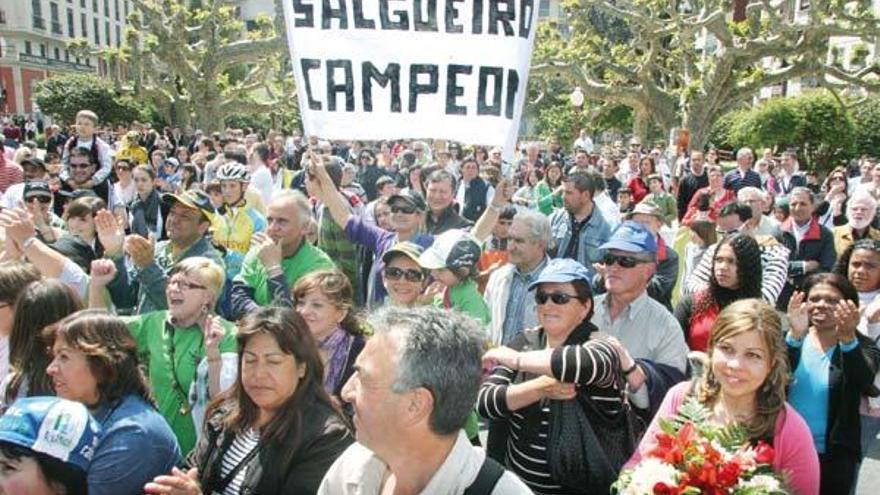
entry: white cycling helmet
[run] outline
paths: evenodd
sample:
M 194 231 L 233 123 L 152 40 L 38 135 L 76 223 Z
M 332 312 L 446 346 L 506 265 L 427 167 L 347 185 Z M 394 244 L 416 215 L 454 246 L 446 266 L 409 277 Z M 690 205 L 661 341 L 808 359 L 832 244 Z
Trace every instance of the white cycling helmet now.
M 221 166 L 217 172 L 215 178 L 219 181 L 230 181 L 249 182 L 249 172 L 246 166 L 236 162 L 230 162 Z

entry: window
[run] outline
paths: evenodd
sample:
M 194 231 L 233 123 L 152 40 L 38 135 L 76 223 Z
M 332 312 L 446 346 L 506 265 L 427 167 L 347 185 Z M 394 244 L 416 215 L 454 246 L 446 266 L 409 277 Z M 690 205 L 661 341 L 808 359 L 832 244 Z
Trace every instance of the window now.
M 88 38 L 88 27 L 86 13 L 81 13 L 80 15 L 81 27 L 81 31 L 80 36 L 84 38 Z
M 58 47 L 54 47 L 54 57 L 56 60 L 60 60 L 60 50 Z
M 47 47 L 45 43 L 41 43 L 40 46 L 40 56 L 44 58 L 48 57 L 47 56 Z
M 120 20 L 120 13 L 119 0 L 114 0 L 114 10 L 115 20 L 118 21 Z
M 126 19 L 128 18 L 129 14 L 129 2 L 128 0 L 124 0 L 123 2 L 124 10 L 124 15 Z
M 115 28 L 116 42 L 116 46 L 119 47 L 121 46 L 121 33 L 120 26 L 116 24 Z
M 67 10 L 67 19 L 68 37 L 75 38 L 75 27 L 74 14 L 73 9 L 69 8 Z
M 108 47 L 112 44 L 111 35 L 110 24 L 109 21 L 105 23 L 105 43 Z
M 68 49 L 65 49 L 64 52 L 64 57 L 66 62 L 70 62 L 70 53 Z
M 57 34 L 62 34 L 61 22 L 60 22 L 58 5 L 55 3 L 50 3 L 50 14 L 52 33 Z
M 539 18 L 544 18 L 550 15 L 550 0 L 540 0 L 539 5 L 539 10 L 538 14 Z
M 108 18 L 110 17 L 109 8 L 109 0 L 104 0 L 104 16 Z
M 36 29 L 45 29 L 45 20 L 42 14 L 42 9 L 41 0 L 32 0 L 33 22 L 33 27 Z
M 95 14 L 96 14 L 99 12 L 98 5 L 98 0 L 92 0 L 92 9 Z
M 32 45 L 31 41 L 26 40 L 25 43 L 25 54 L 30 55 L 32 54 Z
M 93 24 L 94 40 L 96 45 L 100 45 L 100 40 L 99 21 L 97 17 L 96 16 L 93 20 Z
M 6 15 L 5 10 L 1 9 L 0 10 L 0 25 L 5 24 L 6 24 Z
M 82 9 L 86 9 L 86 0 L 80 0 L 80 6 Z

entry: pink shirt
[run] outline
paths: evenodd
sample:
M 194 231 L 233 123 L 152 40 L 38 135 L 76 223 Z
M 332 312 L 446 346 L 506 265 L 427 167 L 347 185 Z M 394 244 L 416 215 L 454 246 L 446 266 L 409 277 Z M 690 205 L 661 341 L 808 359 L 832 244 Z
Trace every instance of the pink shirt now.
M 776 472 L 785 472 L 788 477 L 788 486 L 797 495 L 818 495 L 820 486 L 820 470 L 818 457 L 809 428 L 803 419 L 787 402 L 784 413 L 778 416 L 773 439 L 774 456 L 773 467 Z M 642 459 L 641 454 L 656 445 L 655 434 L 661 431 L 658 418 L 669 418 L 675 416 L 689 389 L 691 382 L 682 382 L 671 388 L 665 397 L 636 451 L 624 467 L 632 468 Z

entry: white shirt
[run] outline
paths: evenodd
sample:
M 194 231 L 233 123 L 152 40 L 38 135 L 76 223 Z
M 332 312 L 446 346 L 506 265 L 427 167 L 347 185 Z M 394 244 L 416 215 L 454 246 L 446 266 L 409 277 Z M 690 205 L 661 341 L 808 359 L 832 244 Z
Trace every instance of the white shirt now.
M 384 481 L 389 471 L 388 466 L 375 454 L 360 443 L 355 443 L 345 450 L 329 469 L 318 490 L 318 495 L 377 495 L 381 493 Z M 485 451 L 481 448 L 472 446 L 463 431 L 458 434 L 454 445 L 448 456 L 419 495 L 461 495 L 475 480 L 485 458 Z M 525 495 L 533 493 L 517 476 L 506 470 L 493 489 L 492 495 Z
M 583 138 L 578 138 L 574 143 L 574 148 L 580 148 L 584 150 L 588 153 L 592 153 L 594 148 L 594 144 L 592 140 L 588 135 Z
M 793 234 L 795 238 L 797 246 L 799 246 L 803 238 L 809 230 L 811 224 L 810 220 L 802 226 L 798 225 L 797 222 L 792 222 L 792 226 Z
M 268 205 L 271 201 L 274 190 L 274 184 L 271 172 L 266 165 L 259 164 L 251 175 L 250 185 L 259 193 L 264 205 Z
M 617 227 L 621 220 L 620 215 L 620 210 L 618 206 L 610 197 L 606 191 L 602 191 L 600 194 L 593 198 L 595 205 L 600 211 L 605 220 L 609 225 L 612 231 Z

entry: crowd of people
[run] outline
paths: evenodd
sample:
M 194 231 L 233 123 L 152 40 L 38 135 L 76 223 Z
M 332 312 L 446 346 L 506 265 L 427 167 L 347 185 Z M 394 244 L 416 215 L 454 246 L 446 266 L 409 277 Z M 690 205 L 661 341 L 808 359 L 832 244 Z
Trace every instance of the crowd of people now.
M 880 217 L 880 165 L 871 157 L 835 168 L 823 178 L 800 170 L 796 151 L 735 151 L 735 165 L 726 172 L 716 150 L 674 150 L 633 141 L 599 147 L 583 131 L 570 151 L 557 142 L 525 142 L 515 151 L 434 141 L 340 142 L 238 128 L 210 134 L 138 125 L 108 129 L 92 111 L 82 110 L 69 130 L 49 125 L 44 146 L 11 138 L 0 157 L 0 409 L 0 492 L 19 493 L 26 486 L 57 494 L 558 494 L 607 493 L 623 468 L 635 465 L 654 446 L 662 418 L 671 418 L 690 397 L 706 407 L 713 423 L 743 426 L 750 441 L 773 445 L 773 468 L 783 474 L 791 494 L 853 494 L 864 455 L 877 448 L 880 429 Z

